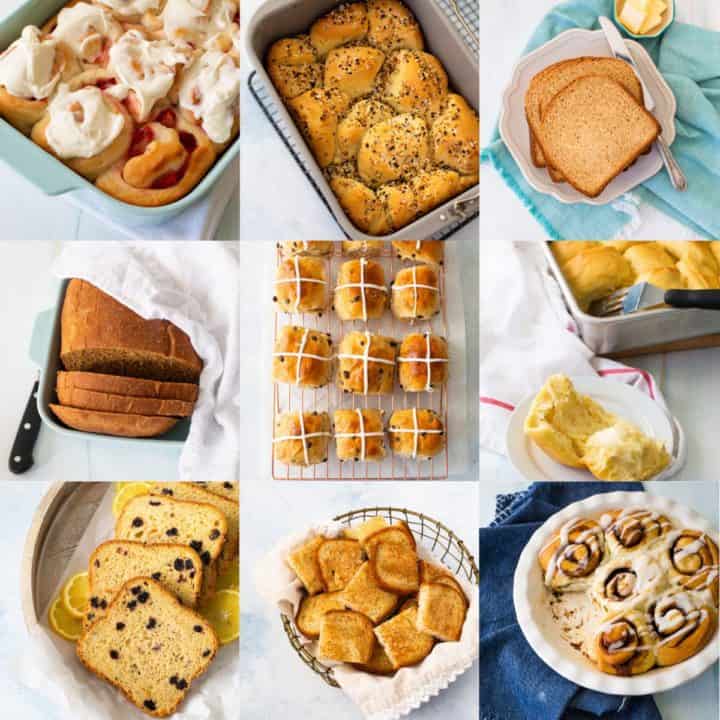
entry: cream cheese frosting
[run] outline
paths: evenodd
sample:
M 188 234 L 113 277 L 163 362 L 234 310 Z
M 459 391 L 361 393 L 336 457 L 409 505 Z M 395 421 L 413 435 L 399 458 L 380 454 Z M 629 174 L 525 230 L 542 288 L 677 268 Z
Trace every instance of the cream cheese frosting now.
M 103 5 L 109 8 L 118 15 L 122 17 L 130 17 L 143 14 L 148 11 L 154 11 L 159 9 L 161 4 L 160 0 L 97 0 Z
M 108 11 L 101 7 L 81 2 L 71 7 L 66 7 L 59 13 L 56 27 L 52 35 L 69 46 L 78 57 L 87 60 L 93 60 L 99 55 L 103 48 L 105 38 L 116 39 L 123 32 L 121 27 Z
M 28 99 L 47 99 L 55 88 L 61 73 L 55 70 L 55 62 L 57 50 L 57 41 L 53 38 L 42 39 L 40 30 L 33 26 L 28 26 L 23 29 L 21 37 L 12 44 L 0 57 L 0 82 L 12 96 Z

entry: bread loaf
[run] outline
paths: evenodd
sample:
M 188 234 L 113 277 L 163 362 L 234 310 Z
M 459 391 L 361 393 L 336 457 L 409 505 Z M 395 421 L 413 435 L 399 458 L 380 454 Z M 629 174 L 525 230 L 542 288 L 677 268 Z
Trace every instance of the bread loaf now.
M 152 437 L 164 434 L 173 428 L 178 422 L 178 418 L 97 411 L 65 406 L 51 403 L 49 406 L 52 412 L 67 426 L 80 431 L 101 434 L 126 437 Z
M 96 392 L 145 398 L 154 398 L 166 400 L 175 400 L 187 403 L 194 403 L 198 395 L 198 385 L 190 383 L 164 382 L 144 379 L 90 372 L 68 372 L 58 371 L 57 375 L 56 384 L 58 391 L 83 390 Z
M 188 417 L 193 413 L 194 404 L 178 400 L 170 400 L 154 398 L 137 397 L 121 394 L 115 394 L 62 386 L 57 386 L 57 393 L 59 401 L 62 405 L 96 411 L 127 414 L 176 417 Z

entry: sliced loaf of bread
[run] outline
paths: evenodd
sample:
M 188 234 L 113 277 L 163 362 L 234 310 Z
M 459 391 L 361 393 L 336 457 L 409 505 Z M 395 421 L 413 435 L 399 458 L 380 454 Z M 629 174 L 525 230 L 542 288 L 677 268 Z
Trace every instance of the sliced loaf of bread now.
M 140 397 L 87 390 L 79 388 L 70 388 L 58 386 L 56 390 L 61 405 L 104 412 L 131 414 L 149 416 L 188 417 L 193 413 L 194 404 L 189 402 L 165 399 Z
M 176 400 L 190 403 L 194 403 L 198 396 L 198 385 L 193 383 L 177 382 L 167 382 L 91 372 L 71 371 L 58 371 L 56 381 L 57 390 L 83 390 L 104 393 L 146 398 L 154 398 L 166 400 Z
M 217 495 L 239 502 L 239 483 L 235 482 L 205 482 L 197 481 L 192 483 L 199 486 L 200 486 Z
M 542 120 L 543 132 L 538 138 L 548 163 L 559 170 L 570 184 L 580 192 L 591 198 L 599 196 L 608 184 L 632 163 L 653 144 L 661 132 L 661 127 L 655 118 L 648 112 L 616 81 L 604 76 L 591 75 L 577 79 L 558 93 L 549 104 Z
M 172 543 L 147 544 L 126 540 L 111 540 L 100 544 L 90 556 L 88 572 L 89 592 L 89 607 L 84 620 L 84 627 L 88 626 L 104 615 L 113 598 L 124 584 L 132 578 L 142 576 L 154 579 L 176 595 L 182 604 L 191 608 L 196 606 L 201 590 L 203 575 L 202 561 L 197 553 L 187 545 Z
M 174 713 L 186 696 L 193 680 L 205 672 L 217 653 L 218 639 L 211 625 L 198 614 L 180 604 L 176 597 L 159 583 L 149 578 L 134 578 L 125 583 L 107 609 L 105 616 L 94 622 L 78 641 L 76 649 L 79 659 L 89 670 L 116 687 L 134 704 L 148 715 L 155 717 L 166 717 Z
M 164 434 L 173 428 L 178 423 L 178 418 L 113 412 L 105 412 L 50 403 L 49 407 L 59 420 L 69 427 L 85 432 L 126 437 L 153 437 Z

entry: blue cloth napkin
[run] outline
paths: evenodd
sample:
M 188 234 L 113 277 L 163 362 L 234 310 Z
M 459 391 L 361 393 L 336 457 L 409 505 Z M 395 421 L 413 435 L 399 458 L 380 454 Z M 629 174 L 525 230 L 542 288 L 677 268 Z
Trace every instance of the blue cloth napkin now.
M 676 22 L 659 38 L 642 41 L 676 96 L 678 104 L 676 120 L 677 136 L 672 149 L 688 179 L 689 189 L 684 194 L 674 190 L 664 169 L 634 191 L 640 199 L 654 206 L 689 227 L 700 236 L 720 239 L 720 43 L 720 33 Z M 493 141 L 482 153 L 482 161 L 491 163 L 553 240 L 587 238 L 597 240 L 614 238 L 631 219 L 629 214 L 611 206 L 565 205 L 546 195 L 536 192 L 527 184 L 514 160 L 496 131 Z M 533 35 L 525 51 L 530 52 L 562 32 L 574 28 L 599 29 L 598 16 L 613 17 L 613 0 L 570 0 L 561 4 L 548 14 Z
M 602 492 L 629 491 L 643 491 L 641 483 L 550 483 L 535 483 L 526 491 L 515 495 L 498 497 L 495 520 L 491 527 L 480 530 L 480 608 L 480 678 L 481 720 L 578 720 L 603 716 L 609 720 L 660 720 L 661 716 L 651 697 L 619 697 L 582 689 L 556 673 L 537 656 L 527 642 L 517 622 L 513 600 L 513 577 L 520 554 L 536 529 L 549 517 L 569 504 Z

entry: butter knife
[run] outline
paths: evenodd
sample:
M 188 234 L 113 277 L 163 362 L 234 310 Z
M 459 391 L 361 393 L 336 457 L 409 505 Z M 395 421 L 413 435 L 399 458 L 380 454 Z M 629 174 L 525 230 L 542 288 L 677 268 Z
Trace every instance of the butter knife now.
M 652 113 L 656 106 L 653 96 L 643 78 L 642 74 L 622 36 L 616 26 L 608 17 L 600 16 L 599 21 L 614 57 L 628 63 L 634 70 L 642 86 L 643 91 L 645 108 Z M 682 171 L 665 139 L 660 135 L 655 141 L 674 188 L 682 192 L 687 190 L 688 185 L 686 177 Z

